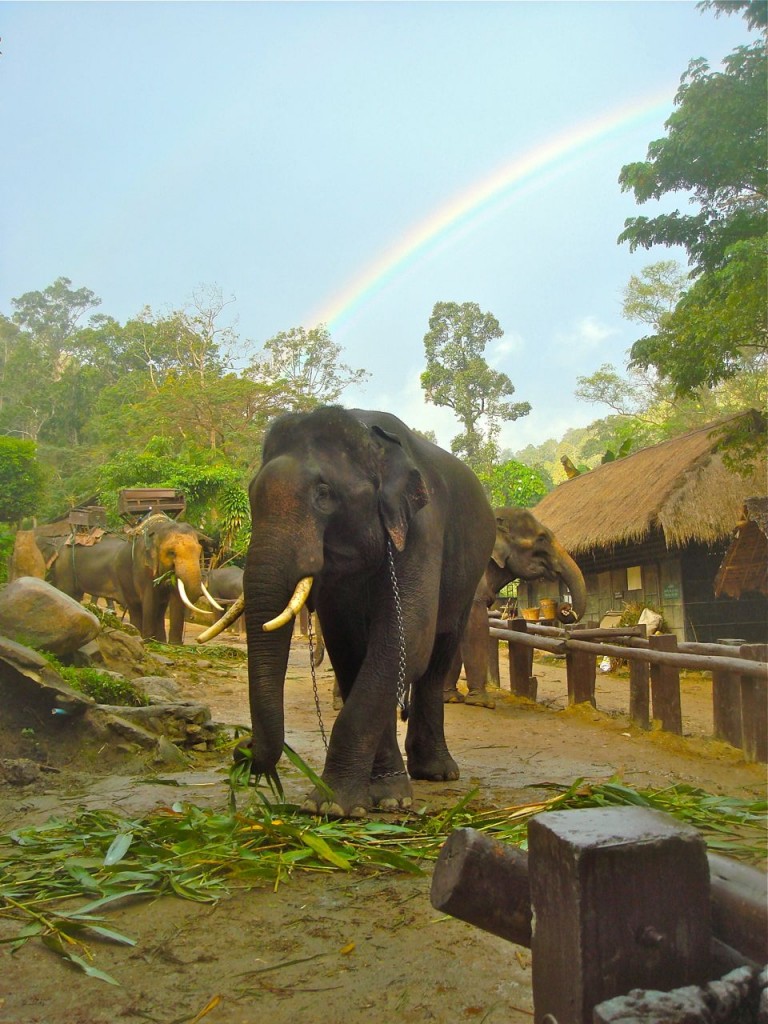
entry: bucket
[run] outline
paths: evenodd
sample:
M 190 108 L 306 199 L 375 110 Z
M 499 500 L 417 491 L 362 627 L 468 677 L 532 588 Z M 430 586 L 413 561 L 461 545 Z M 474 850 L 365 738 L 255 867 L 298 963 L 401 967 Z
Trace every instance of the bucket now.
M 557 617 L 558 605 L 554 599 L 542 598 L 540 601 L 540 618 L 547 620 L 553 620 Z
M 539 615 L 539 607 L 533 608 L 526 608 L 522 609 L 522 615 L 525 620 L 532 621 L 538 621 Z

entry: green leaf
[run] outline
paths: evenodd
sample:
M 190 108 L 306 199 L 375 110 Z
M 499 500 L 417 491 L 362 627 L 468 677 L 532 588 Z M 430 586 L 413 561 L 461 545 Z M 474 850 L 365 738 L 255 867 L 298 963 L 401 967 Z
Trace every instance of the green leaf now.
M 104 862 L 104 866 L 112 866 L 120 862 L 126 855 L 133 841 L 133 832 L 119 833 L 112 842 L 105 856 Z
M 325 840 L 311 832 L 303 832 L 300 836 L 301 841 L 315 852 L 324 860 L 343 870 L 351 870 L 351 861 L 333 849 Z

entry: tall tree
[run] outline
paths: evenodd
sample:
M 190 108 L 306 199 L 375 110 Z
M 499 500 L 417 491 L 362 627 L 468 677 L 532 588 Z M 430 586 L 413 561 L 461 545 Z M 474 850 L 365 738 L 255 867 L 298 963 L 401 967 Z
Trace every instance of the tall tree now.
M 284 391 L 285 408 L 295 411 L 305 411 L 319 405 L 336 403 L 348 386 L 362 384 L 371 375 L 363 369 L 354 369 L 339 360 L 342 347 L 334 342 L 326 326 L 321 324 L 309 330 L 299 326 L 277 334 L 265 343 L 263 353 L 252 361 L 249 373 L 252 378 L 261 383 L 279 387 Z
M 681 395 L 714 386 L 745 368 L 763 372 L 768 361 L 768 290 L 766 286 L 766 255 L 768 251 L 768 167 L 766 162 L 768 126 L 765 115 L 765 86 L 768 68 L 766 46 L 766 4 L 716 1 L 701 5 L 718 13 L 740 11 L 760 36 L 752 45 L 739 47 L 723 60 L 723 71 L 712 71 L 704 59 L 691 60 L 675 99 L 676 108 L 666 122 L 667 136 L 650 143 L 646 161 L 624 165 L 619 178 L 623 191 L 633 191 L 638 204 L 674 193 L 687 193 L 697 209 L 691 214 L 674 213 L 628 219 L 618 241 L 628 242 L 632 250 L 660 245 L 685 247 L 691 268 L 691 282 L 669 315 L 657 325 L 654 333 L 635 342 L 630 357 L 635 367 L 654 367 Z
M 488 471 L 498 457 L 498 436 L 502 422 L 515 420 L 530 413 L 530 403 L 514 403 L 509 401 L 515 390 L 509 376 L 489 367 L 484 355 L 488 343 L 503 336 L 499 323 L 492 314 L 482 312 L 476 303 L 437 302 L 434 307 L 424 339 L 427 366 L 420 378 L 427 402 L 453 409 L 464 430 L 451 441 L 451 449 L 477 471 Z

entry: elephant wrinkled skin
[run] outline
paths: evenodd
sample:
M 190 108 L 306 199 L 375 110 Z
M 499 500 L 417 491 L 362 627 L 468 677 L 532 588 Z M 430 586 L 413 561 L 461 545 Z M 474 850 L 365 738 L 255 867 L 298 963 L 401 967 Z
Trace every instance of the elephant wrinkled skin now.
M 573 598 L 572 622 L 581 619 L 586 607 L 586 585 L 578 566 L 549 529 L 539 522 L 529 510 L 513 507 L 495 509 L 497 531 L 493 552 L 476 592 L 467 625 L 453 663 L 444 683 L 444 701 L 461 702 L 492 708 L 495 702 L 487 690 L 489 625 L 487 613 L 502 588 L 514 580 L 562 579 Z M 463 661 L 468 691 L 465 698 L 456 687 Z
M 458 779 L 458 767 L 448 751 L 443 728 L 442 681 L 456 651 L 476 587 L 491 554 L 495 530 L 493 514 L 474 474 L 458 459 L 410 431 L 399 419 L 387 413 L 321 407 L 308 414 L 290 414 L 275 421 L 265 438 L 262 464 L 250 487 L 252 530 L 244 577 L 252 740 L 241 756 L 249 757 L 253 773 L 273 773 L 284 744 L 283 690 L 292 629 L 290 620 L 266 633 L 264 627 L 286 607 L 298 581 L 311 579 L 310 606 L 318 613 L 327 650 L 344 699 L 331 733 L 322 779 L 327 790 L 315 789 L 308 795 L 304 809 L 336 816 L 360 816 L 375 805 L 386 809 L 411 805 L 409 777 L 433 780 Z M 406 748 L 408 774 L 396 738 L 396 709 L 399 695 L 409 702 Z

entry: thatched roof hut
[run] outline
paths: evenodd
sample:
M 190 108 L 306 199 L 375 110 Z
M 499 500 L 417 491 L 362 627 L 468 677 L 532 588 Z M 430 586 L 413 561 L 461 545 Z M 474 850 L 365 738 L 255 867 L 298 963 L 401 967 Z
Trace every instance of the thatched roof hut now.
M 715 595 L 719 598 L 722 594 L 738 599 L 743 592 L 754 592 L 768 595 L 768 497 L 753 497 L 744 502 L 741 518 L 737 524 L 735 536 L 724 558 L 714 584 Z
M 721 421 L 606 464 L 564 482 L 547 495 L 532 511 L 558 538 L 565 548 L 575 556 L 594 550 L 641 543 L 651 535 L 661 533 L 667 548 L 679 548 L 691 543 L 713 544 L 729 538 L 746 500 L 766 493 L 766 466 L 763 460 L 745 478 L 727 468 L 718 449 L 718 434 L 725 421 Z

